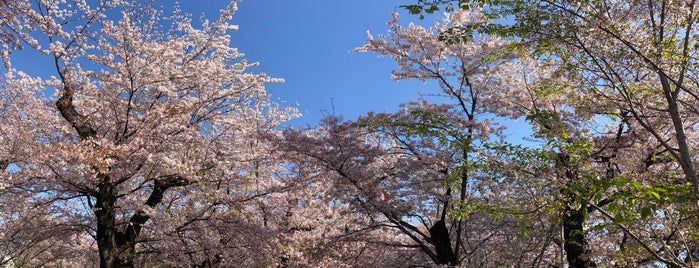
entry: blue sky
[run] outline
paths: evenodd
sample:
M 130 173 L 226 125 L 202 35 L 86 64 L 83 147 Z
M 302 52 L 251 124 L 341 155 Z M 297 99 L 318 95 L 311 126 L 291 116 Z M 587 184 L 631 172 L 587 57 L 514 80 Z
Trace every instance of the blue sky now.
M 397 66 L 391 58 L 380 58 L 375 54 L 350 52 L 355 48 L 364 44 L 369 30 L 375 37 L 388 31 L 387 23 L 394 11 L 400 13 L 400 23 L 406 25 L 411 22 L 431 27 L 439 16 L 427 16 L 423 21 L 398 6 L 405 4 L 416 4 L 416 0 L 242 0 L 233 21 L 240 29 L 232 35 L 233 43 L 249 60 L 261 62 L 258 70 L 286 80 L 284 84 L 274 84 L 267 86 L 275 98 L 298 107 L 303 114 L 302 118 L 292 121 L 292 125 L 316 125 L 324 114 L 333 112 L 337 115 L 342 115 L 347 119 L 353 119 L 370 111 L 381 112 L 392 112 L 398 110 L 401 103 L 417 100 L 421 93 L 432 94 L 441 92 L 434 83 L 424 84 L 418 81 L 404 81 L 396 82 L 391 79 L 390 72 Z M 215 14 L 226 2 L 202 1 L 182 1 L 182 8 L 196 15 L 202 12 Z M 518 143 L 531 134 L 531 129 L 522 121 L 499 120 L 511 128 L 505 131 L 511 141 Z M 207 7 L 204 3 L 217 3 Z
M 266 87 L 275 101 L 297 107 L 304 116 L 289 123 L 297 126 L 316 125 L 323 116 L 331 113 L 353 119 L 370 111 L 379 112 L 392 112 L 399 109 L 400 104 L 418 99 L 420 91 L 426 94 L 439 92 L 433 84 L 426 84 L 416 81 L 392 81 L 390 72 L 396 65 L 390 58 L 381 58 L 374 54 L 350 52 L 355 48 L 364 44 L 368 30 L 375 36 L 386 33 L 388 27 L 386 23 L 391 17 L 391 12 L 399 12 L 401 24 L 415 23 L 431 26 L 436 18 L 429 17 L 422 21 L 415 15 L 411 15 L 399 6 L 403 4 L 415 4 L 416 0 L 244 0 L 239 3 L 237 12 L 233 18 L 233 23 L 239 25 L 239 30 L 231 34 L 233 45 L 244 53 L 249 61 L 261 63 L 252 72 L 264 72 L 273 77 L 284 78 L 286 83 L 270 84 Z M 218 18 L 219 10 L 227 6 L 228 0 L 180 0 L 181 9 L 197 18 L 201 15 L 211 18 Z M 55 75 L 50 68 L 38 68 L 33 58 L 42 59 L 29 49 L 13 61 L 13 67 L 39 76 Z M 167 6 L 173 2 L 164 1 L 163 5 Z M 525 132 L 515 136 L 524 136 L 529 132 Z
M 399 104 L 418 98 L 418 92 L 431 92 L 427 85 L 414 81 L 395 82 L 390 79 L 390 71 L 395 65 L 390 59 L 371 54 L 349 52 L 354 48 L 362 45 L 366 38 L 366 31 L 370 30 L 375 35 L 387 32 L 386 22 L 394 11 L 401 13 L 402 21 L 419 20 L 417 16 L 407 14 L 399 5 L 414 2 L 409 0 L 297 0 L 242 0 L 232 22 L 240 26 L 238 31 L 232 34 L 233 44 L 251 60 L 261 63 L 254 71 L 265 72 L 271 76 L 285 79 L 286 83 L 269 85 L 268 89 L 275 99 L 297 106 L 303 114 L 303 118 L 293 121 L 293 125 L 316 124 L 324 113 L 332 113 L 333 102 L 335 114 L 351 119 L 370 111 L 397 111 Z M 197 16 L 203 13 L 209 16 L 216 16 L 218 10 L 226 5 L 226 1 L 185 1 L 181 1 L 182 9 Z
M 244 53 L 249 61 L 261 63 L 252 72 L 264 72 L 272 77 L 286 79 L 285 83 L 268 84 L 267 88 L 275 101 L 297 107 L 304 116 L 289 123 L 296 126 L 317 124 L 324 114 L 334 113 L 351 120 L 370 111 L 383 112 L 396 111 L 401 103 L 417 99 L 419 92 L 435 92 L 424 84 L 414 81 L 393 82 L 389 73 L 395 65 L 390 58 L 380 58 L 374 54 L 350 52 L 355 48 L 364 44 L 369 29 L 374 35 L 384 34 L 388 28 L 386 24 L 394 11 L 401 13 L 406 25 L 409 20 L 419 21 L 418 16 L 410 15 L 399 5 L 413 3 L 418 0 L 241 0 L 232 23 L 239 25 L 239 30 L 231 34 L 232 45 Z M 31 49 L 14 52 L 12 66 L 29 74 L 47 77 L 56 74 L 46 57 Z M 195 19 L 201 16 L 214 19 L 218 18 L 220 10 L 228 5 L 228 0 L 180 0 L 181 9 L 187 13 L 191 13 Z M 170 7 L 173 2 L 168 0 L 161 0 L 163 6 Z

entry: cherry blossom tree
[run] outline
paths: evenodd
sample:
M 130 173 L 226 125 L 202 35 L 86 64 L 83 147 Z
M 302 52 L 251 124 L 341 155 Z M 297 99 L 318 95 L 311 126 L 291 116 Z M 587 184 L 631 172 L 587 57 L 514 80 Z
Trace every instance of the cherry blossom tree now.
M 278 163 L 267 152 L 274 150 L 262 135 L 274 135 L 278 124 L 296 115 L 294 110 L 281 107 L 269 101 L 264 84 L 281 81 L 248 71 L 257 64 L 247 62 L 231 44 L 229 33 L 237 28 L 228 22 L 236 9 L 235 1 L 222 11 L 219 19 L 194 25 L 191 18 L 177 9 L 169 16 L 152 3 L 125 1 L 68 2 L 64 1 L 3 2 L 2 12 L 10 12 L 16 7 L 23 11 L 15 20 L 2 16 L 4 54 L 23 43 L 45 55 L 46 64 L 55 70 L 55 78 L 35 78 L 10 68 L 3 81 L 2 102 L 2 176 L 0 197 L 5 204 L 3 214 L 0 247 L 5 255 L 3 261 L 40 260 L 35 254 L 53 254 L 44 258 L 51 263 L 68 265 L 66 257 L 94 254 L 98 259 L 85 258 L 82 266 L 125 267 L 160 265 L 226 266 L 243 255 L 255 265 L 264 265 L 264 258 L 253 258 L 251 253 L 264 254 L 264 244 L 250 244 L 248 237 L 259 231 L 256 219 L 243 216 L 248 208 L 244 203 L 255 194 L 254 186 L 273 188 L 267 181 L 274 181 Z M 38 232 L 28 233 L 22 226 L 35 226 Z M 15 240 L 26 235 L 25 243 Z
M 3 44 L 0 48 L 0 60 L 2 60 L 6 68 L 9 61 L 9 55 L 13 50 L 23 47 L 20 41 L 22 37 L 27 38 L 27 32 L 22 29 L 27 25 L 25 19 L 27 18 L 24 15 L 26 11 L 31 10 L 29 7 L 29 3 L 25 1 L 19 1 L 9 0 L 0 2 L 0 28 L 0 44 Z
M 404 111 L 394 114 L 370 115 L 355 122 L 346 122 L 334 117 L 328 118 L 319 130 L 306 132 L 292 131 L 284 135 L 288 149 L 299 158 L 295 161 L 311 168 L 313 176 L 321 177 L 338 190 L 330 189 L 329 194 L 354 211 L 387 230 L 392 229 L 400 234 L 397 238 L 373 236 L 372 240 L 392 246 L 408 254 L 417 250 L 422 256 L 411 261 L 420 265 L 502 265 L 526 262 L 551 264 L 557 251 L 550 249 L 552 237 L 544 234 L 527 237 L 517 226 L 526 226 L 522 218 L 511 217 L 516 213 L 496 213 L 495 204 L 521 212 L 507 196 L 506 184 L 500 184 L 492 193 L 495 197 L 485 195 L 485 189 L 475 190 L 476 185 L 484 185 L 486 174 L 504 174 L 499 171 L 481 169 L 491 164 L 474 156 L 494 153 L 508 146 L 497 145 L 490 149 L 488 144 L 497 144 L 501 129 L 493 119 L 497 116 L 518 117 L 535 110 L 537 106 L 552 107 L 552 100 L 540 98 L 532 91 L 548 74 L 532 60 L 521 60 L 526 65 L 514 64 L 520 60 L 512 54 L 501 58 L 496 56 L 506 44 L 497 39 L 464 40 L 456 33 L 444 34 L 451 26 L 480 20 L 477 13 L 454 13 L 432 29 L 411 25 L 406 29 L 398 25 L 396 15 L 389 24 L 389 36 L 375 39 L 371 36 L 365 45 L 356 51 L 373 52 L 393 58 L 398 64 L 398 70 L 393 73 L 395 80 L 412 79 L 436 81 L 441 93 L 454 103 L 439 105 L 424 101 L 407 104 Z M 511 241 L 513 236 L 523 244 L 512 245 L 513 250 L 506 253 L 495 250 L 505 241 Z M 545 213 L 540 213 L 542 225 L 549 225 Z M 376 230 L 370 224 L 368 230 Z
M 641 262 L 659 261 L 671 266 L 687 266 L 693 261 L 694 242 L 685 235 L 696 232 L 696 222 L 692 223 L 695 206 L 697 187 L 693 137 L 695 133 L 696 112 L 693 65 L 696 47 L 692 41 L 696 31 L 696 9 L 694 1 L 684 2 L 650 1 L 642 4 L 632 4 L 622 1 L 603 2 L 587 1 L 418 1 L 416 5 L 405 6 L 412 13 L 433 13 L 442 8 L 479 10 L 492 21 L 465 27 L 481 34 L 499 36 L 517 43 L 513 48 L 535 51 L 538 58 L 555 68 L 560 79 L 568 82 L 570 90 L 558 86 L 553 92 L 570 96 L 565 103 L 579 114 L 589 117 L 600 117 L 618 124 L 618 131 L 607 131 L 608 136 L 595 138 L 590 150 L 601 157 L 581 162 L 591 166 L 604 162 L 616 167 L 608 176 L 582 176 L 588 180 L 599 177 L 604 190 L 617 189 L 609 212 L 596 206 L 598 212 L 623 231 L 624 242 L 632 236 L 649 256 L 639 258 Z M 641 224 L 631 212 L 638 209 L 646 222 L 651 215 L 655 220 L 648 224 Z M 629 197 L 629 191 L 638 196 L 652 196 L 655 201 Z M 447 31 L 457 31 L 460 27 L 453 27 Z M 622 241 L 619 248 L 627 248 Z M 610 181 L 617 185 L 609 188 Z M 646 203 L 638 207 L 641 200 Z
M 533 185 L 549 185 L 540 193 L 554 196 L 543 206 L 556 211 L 552 222 L 560 222 L 561 236 L 549 235 L 551 241 L 558 240 L 569 265 L 593 268 L 599 260 L 613 261 L 615 256 L 602 248 L 627 248 L 630 239 L 642 253 L 637 264 L 659 261 L 669 265 L 682 265 L 681 255 L 688 256 L 693 250 L 682 244 L 689 241 L 676 235 L 680 230 L 687 231 L 681 210 L 689 196 L 683 194 L 673 197 L 661 197 L 659 193 L 674 191 L 685 193 L 683 184 L 677 184 L 676 169 L 662 157 L 670 152 L 665 143 L 646 143 L 646 140 L 660 140 L 654 132 L 666 128 L 670 134 L 672 128 L 660 124 L 638 121 L 626 102 L 596 101 L 591 98 L 595 94 L 579 95 L 587 83 L 601 76 L 585 72 L 595 68 L 572 62 L 570 54 L 560 58 L 541 57 L 539 52 L 555 38 L 544 39 L 549 43 L 537 40 L 501 41 L 497 37 L 511 35 L 522 28 L 507 28 L 491 21 L 497 9 L 480 9 L 474 4 L 448 14 L 445 21 L 430 31 L 412 24 L 407 28 L 398 27 L 395 17 L 389 24 L 389 35 L 375 40 L 371 35 L 366 45 L 358 49 L 392 57 L 400 69 L 392 74 L 395 79 L 436 80 L 443 94 L 455 100 L 457 109 L 443 116 L 449 122 L 462 118 L 468 127 L 456 127 L 444 133 L 462 135 L 462 145 L 470 151 L 462 152 L 464 163 L 469 163 L 469 154 L 486 151 L 481 148 L 496 131 L 486 131 L 484 135 L 473 135 L 482 129 L 496 129 L 487 116 L 526 117 L 533 125 L 539 138 L 546 143 L 545 152 L 536 158 L 521 159 L 507 158 L 511 163 L 508 167 L 519 172 L 507 171 L 505 166 L 491 175 L 513 179 L 523 172 L 536 175 L 537 179 L 527 182 Z M 470 173 L 460 177 L 462 185 L 478 184 L 478 174 L 470 167 Z M 654 213 L 666 215 L 678 213 L 678 218 L 670 217 L 642 225 Z M 545 161 L 539 166 L 529 171 L 530 161 Z M 682 250 L 670 251 L 663 245 L 675 244 Z M 490 209 L 498 207 L 498 203 L 479 202 Z M 550 232 L 556 231 L 555 224 L 541 225 Z M 597 123 L 600 119 L 610 122 L 604 130 L 598 130 L 603 124 Z M 611 233 L 619 236 L 622 242 L 608 240 Z M 530 200 L 499 201 L 522 204 Z M 480 119 L 484 128 L 472 128 Z M 457 240 L 463 234 L 457 226 Z M 559 51 L 575 51 L 573 46 Z M 501 187 L 517 187 L 504 182 Z M 568 72 L 580 67 L 583 72 Z M 433 122 L 422 130 L 436 126 Z M 637 104 L 637 110 L 646 108 Z M 457 205 L 453 213 L 461 210 Z M 608 95 L 605 100 L 614 99 Z
M 694 135 L 691 126 L 695 120 L 693 82 L 695 78 L 691 68 L 694 64 L 695 47 L 692 42 L 697 30 L 695 19 L 696 8 L 693 1 L 672 3 L 664 1 L 651 1 L 642 5 L 631 5 L 623 1 L 598 3 L 593 1 L 545 1 L 537 4 L 527 1 L 509 1 L 497 3 L 488 1 L 419 1 L 417 5 L 405 6 L 421 13 L 425 6 L 438 8 L 450 2 L 459 2 L 459 7 L 478 9 L 489 3 L 484 12 L 490 18 L 512 15 L 514 21 L 485 23 L 472 28 L 485 33 L 521 38 L 523 44 L 535 45 L 537 51 L 559 57 L 561 70 L 581 81 L 579 93 L 583 96 L 576 105 L 585 105 L 591 113 L 623 115 L 628 114 L 664 148 L 675 159 L 682 169 L 686 180 L 696 187 L 696 173 L 692 156 L 693 146 L 688 138 Z
M 297 115 L 296 111 L 271 102 L 264 85 L 281 81 L 250 70 L 257 64 L 248 62 L 232 45 L 229 34 L 237 28 L 229 23 L 237 8 L 233 0 L 215 20 L 195 22 L 175 5 L 160 10 L 155 2 L 125 1 L 0 1 L 0 57 L 4 64 L 0 86 L 0 266 L 200 267 L 257 266 L 329 266 L 346 267 L 419 265 L 595 267 L 599 264 L 689 266 L 697 260 L 697 219 L 696 128 L 695 27 L 696 9 L 693 2 L 650 1 L 640 6 L 623 2 L 535 1 L 422 1 L 405 7 L 412 13 L 434 13 L 447 6 L 445 17 L 430 28 L 400 25 L 394 13 L 387 35 L 371 36 L 356 51 L 386 56 L 395 62 L 394 80 L 418 79 L 431 89 L 427 98 L 404 104 L 396 113 L 370 113 L 353 121 L 330 115 L 314 128 L 280 130 L 280 124 Z M 41 54 L 53 77 L 37 77 L 12 67 L 13 56 L 28 50 Z M 526 120 L 533 129 L 529 147 L 509 142 L 504 119 Z

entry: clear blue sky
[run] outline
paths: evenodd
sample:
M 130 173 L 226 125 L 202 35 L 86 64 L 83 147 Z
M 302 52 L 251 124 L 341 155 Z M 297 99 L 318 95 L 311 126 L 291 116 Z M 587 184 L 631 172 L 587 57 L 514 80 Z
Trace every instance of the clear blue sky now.
M 335 114 L 342 115 L 347 119 L 353 119 L 369 111 L 396 111 L 400 103 L 417 99 L 417 92 L 434 92 L 419 82 L 393 82 L 390 77 L 390 71 L 395 65 L 392 60 L 371 54 L 349 52 L 354 48 L 362 45 L 366 38 L 366 31 L 370 30 L 375 35 L 387 32 L 386 22 L 394 11 L 401 13 L 401 21 L 419 20 L 417 16 L 407 14 L 399 5 L 416 2 L 409 0 L 245 0 L 241 2 L 232 22 L 239 26 L 239 30 L 232 34 L 233 44 L 251 60 L 261 63 L 254 71 L 263 71 L 272 76 L 286 79 L 286 83 L 269 85 L 268 90 L 272 92 L 274 98 L 298 107 L 304 117 L 291 123 L 315 125 L 322 116 L 322 111 L 332 112 L 331 97 L 333 101 Z M 182 9 L 198 16 L 203 12 L 208 16 L 215 16 L 219 10 L 226 5 L 226 1 L 192 1 L 182 0 Z

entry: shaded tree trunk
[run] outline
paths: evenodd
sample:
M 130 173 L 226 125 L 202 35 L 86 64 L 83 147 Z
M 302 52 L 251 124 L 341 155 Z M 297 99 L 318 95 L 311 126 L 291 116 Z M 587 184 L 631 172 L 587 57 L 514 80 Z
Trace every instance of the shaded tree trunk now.
M 96 239 L 98 247 L 100 259 L 100 268 L 118 268 L 135 267 L 133 261 L 135 250 L 135 243 L 137 235 L 134 231 L 131 223 L 125 228 L 118 228 L 116 221 L 116 196 L 113 190 L 114 185 L 109 182 L 109 176 L 102 175 L 99 186 L 99 192 L 96 198 L 95 215 L 97 219 L 97 224 Z
M 585 208 L 573 209 L 568 208 L 564 213 L 562 218 L 564 241 L 564 248 L 569 267 L 574 268 L 579 268 L 597 267 L 595 263 L 590 258 L 589 249 L 587 249 L 587 243 L 583 227 L 584 220 L 583 209 Z
M 590 258 L 588 246 L 583 227 L 585 219 L 584 212 L 587 208 L 584 204 L 576 204 L 575 200 L 577 196 L 574 183 L 580 179 L 575 165 L 571 164 L 571 156 L 566 153 L 559 153 L 556 164 L 564 170 L 564 177 L 567 182 L 565 188 L 560 190 L 564 199 L 564 206 L 562 216 L 563 233 L 564 245 L 564 249 L 568 263 L 570 268 L 578 268 L 597 267 L 595 263 Z
M 455 264 L 459 262 L 451 246 L 451 242 L 448 230 L 444 221 L 445 220 L 439 220 L 429 229 L 431 242 L 435 246 L 436 260 L 437 264 L 441 265 L 446 264 Z
M 109 176 L 100 176 L 100 184 L 98 185 L 99 191 L 96 197 L 96 203 L 93 209 L 97 220 L 96 240 L 98 246 L 101 268 L 116 268 L 117 253 L 116 234 L 115 206 L 116 198 L 113 192 L 113 187 L 109 180 Z
M 117 226 L 116 221 L 116 195 L 114 192 L 114 186 L 109 180 L 109 176 L 101 175 L 100 177 L 99 192 L 96 197 L 96 204 L 94 209 L 97 220 L 97 227 L 96 238 L 98 246 L 100 258 L 100 268 L 130 268 L 135 267 L 134 260 L 136 256 L 135 247 L 143 225 L 151 218 L 144 210 L 139 210 L 135 212 L 128 222 L 124 222 L 124 227 Z M 164 176 L 154 181 L 153 190 L 145 203 L 146 206 L 154 208 L 162 201 L 165 191 L 172 187 L 189 185 L 191 182 L 179 176 Z

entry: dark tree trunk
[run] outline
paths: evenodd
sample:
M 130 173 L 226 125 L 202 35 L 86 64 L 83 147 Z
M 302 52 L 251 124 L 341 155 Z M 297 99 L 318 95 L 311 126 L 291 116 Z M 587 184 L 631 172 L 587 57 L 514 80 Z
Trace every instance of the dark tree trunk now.
M 576 204 L 575 200 L 577 196 L 574 183 L 579 180 L 576 166 L 570 164 L 571 157 L 566 153 L 560 153 L 556 161 L 558 166 L 564 169 L 564 176 L 567 181 L 566 188 L 561 189 L 565 202 L 565 206 L 562 217 L 564 248 L 569 267 L 574 268 L 580 268 L 597 267 L 595 262 L 591 261 L 583 227 L 585 219 L 584 213 L 587 208 L 584 204 Z
M 586 249 L 587 245 L 583 228 L 584 219 L 583 208 L 578 209 L 567 209 L 563 215 L 564 243 L 564 249 L 566 253 L 566 257 L 570 268 L 584 268 L 597 267 L 595 263 L 590 259 L 589 250 Z
M 113 190 L 114 185 L 110 183 L 109 176 L 102 175 L 100 180 L 98 196 L 96 196 L 95 215 L 97 219 L 97 225 L 96 238 L 99 252 L 101 268 L 128 268 L 135 267 L 133 261 L 135 250 L 135 243 L 137 234 L 133 229 L 133 225 L 129 224 L 127 228 L 119 228 L 116 223 L 116 205 L 116 196 Z
M 100 178 L 99 191 L 96 197 L 96 203 L 94 209 L 95 216 L 97 221 L 96 240 L 98 247 L 100 259 L 100 268 L 116 268 L 117 252 L 116 236 L 115 211 L 115 206 L 116 198 L 113 192 L 113 187 L 109 180 L 109 176 L 101 176 Z
M 439 220 L 429 229 L 431 241 L 435 248 L 437 264 L 441 265 L 446 264 L 452 264 L 457 262 L 456 256 L 454 253 L 452 248 L 448 229 L 445 224 L 444 220 Z
M 100 175 L 99 193 L 96 197 L 96 202 L 94 212 L 97 219 L 97 227 L 96 238 L 98 246 L 100 258 L 100 268 L 130 268 L 135 267 L 134 260 L 136 254 L 135 247 L 143 225 L 151 218 L 148 214 L 141 210 L 135 212 L 128 222 L 124 222 L 123 227 L 117 226 L 115 214 L 116 208 L 116 195 L 114 192 L 114 185 L 109 181 L 109 176 Z M 161 202 L 165 192 L 171 187 L 184 186 L 191 182 L 179 176 L 166 176 L 154 181 L 153 190 L 144 205 L 154 208 Z

